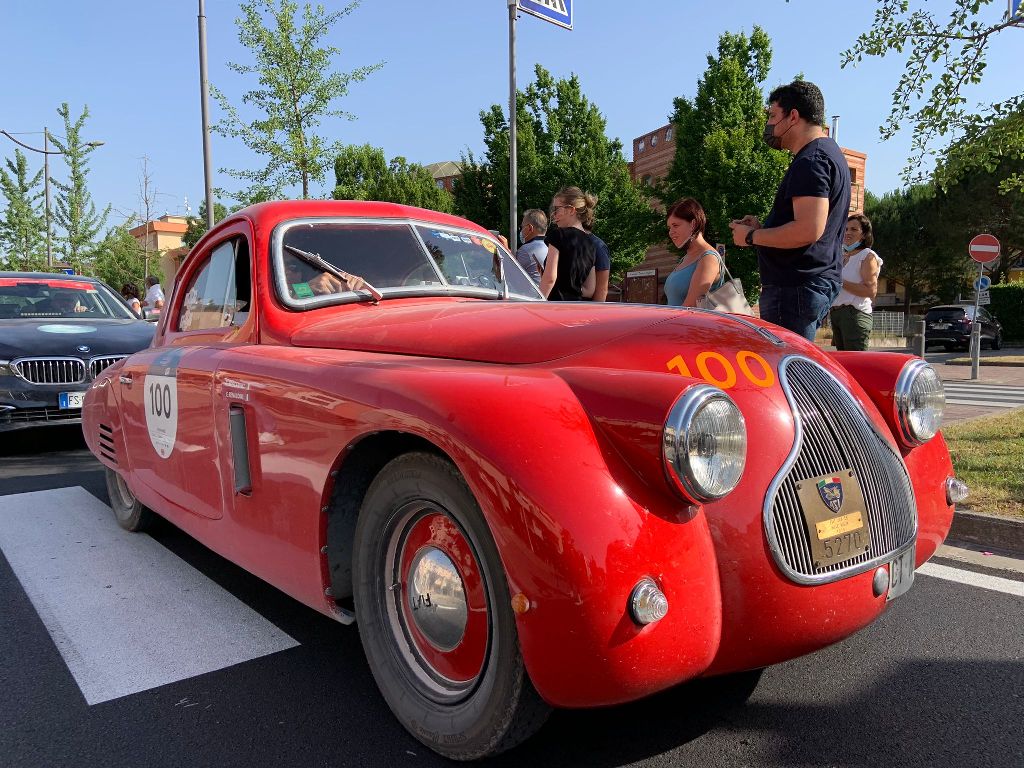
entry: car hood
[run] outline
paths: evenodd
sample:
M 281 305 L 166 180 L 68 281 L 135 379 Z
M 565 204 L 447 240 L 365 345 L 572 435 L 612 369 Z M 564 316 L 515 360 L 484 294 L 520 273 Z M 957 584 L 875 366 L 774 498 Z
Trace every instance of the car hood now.
M 661 307 L 613 303 L 483 302 L 457 302 L 453 303 L 365 305 L 305 327 L 295 332 L 290 341 L 296 346 L 411 355 L 511 365 L 541 363 L 564 358 L 621 339 L 635 339 L 646 330 L 669 322 L 677 342 L 694 332 L 721 330 L 725 325 L 732 334 L 754 337 L 759 333 L 753 324 L 716 314 Z M 685 317 L 685 327 L 671 322 Z
M 56 318 L 52 319 L 29 320 L 23 319 L 0 320 L 0 359 L 7 360 L 19 357 L 37 357 L 68 356 L 84 358 L 115 354 L 129 354 L 150 346 L 156 326 L 141 320 L 81 319 L 68 320 Z M 79 346 L 86 346 L 89 350 L 79 350 Z

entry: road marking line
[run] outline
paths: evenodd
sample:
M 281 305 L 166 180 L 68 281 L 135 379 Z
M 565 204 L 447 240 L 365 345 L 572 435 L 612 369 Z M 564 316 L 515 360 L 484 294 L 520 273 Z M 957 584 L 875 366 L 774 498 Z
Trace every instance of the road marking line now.
M 934 563 L 926 563 L 917 570 L 917 574 L 953 581 L 981 588 L 1002 592 L 1024 598 L 1024 582 L 958 569 Z
M 207 673 L 297 646 L 298 642 L 147 535 L 128 534 L 117 526 L 110 509 L 80 486 L 0 497 L 0 547 L 55 643 L 88 704 L 96 704 Z

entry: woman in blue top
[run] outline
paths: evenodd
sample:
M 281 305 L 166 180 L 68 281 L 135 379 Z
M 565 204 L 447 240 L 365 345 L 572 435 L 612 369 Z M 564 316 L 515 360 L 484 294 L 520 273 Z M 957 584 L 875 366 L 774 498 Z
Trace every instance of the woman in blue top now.
M 671 241 L 684 255 L 665 281 L 666 302 L 671 306 L 695 307 L 702 296 L 720 287 L 723 282 L 723 266 L 720 254 L 707 241 L 704 236 L 707 223 L 706 215 L 700 203 L 692 198 L 684 198 L 669 207 L 667 219 L 668 231 Z

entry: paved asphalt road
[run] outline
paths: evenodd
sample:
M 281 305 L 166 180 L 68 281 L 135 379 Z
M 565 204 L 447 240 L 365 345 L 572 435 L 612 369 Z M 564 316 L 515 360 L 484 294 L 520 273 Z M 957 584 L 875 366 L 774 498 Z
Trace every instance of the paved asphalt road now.
M 1024 766 L 1024 563 L 979 555 L 975 559 L 1010 569 L 999 570 L 956 561 L 949 552 L 936 571 L 957 581 L 918 573 L 914 586 L 874 625 L 834 647 L 769 669 L 746 703 L 741 688 L 713 680 L 685 686 L 636 704 L 597 711 L 556 712 L 538 735 L 517 750 L 485 764 L 504 766 L 823 766 Z M 332 766 L 427 766 L 447 764 L 407 735 L 394 721 L 372 683 L 354 627 L 341 626 L 290 600 L 164 524 L 148 539 L 124 534 L 130 546 L 156 546 L 170 561 L 253 612 L 261 623 L 295 640 L 291 647 L 208 672 L 96 703 L 87 704 L 81 660 L 58 651 L 78 629 L 37 611 L 9 558 L 0 553 L 0 672 L 4 701 L 0 709 L 0 766 L 94 768 L 187 765 L 233 768 Z M 97 506 L 83 491 L 52 491 L 58 487 L 79 486 L 106 503 L 103 475 L 73 427 L 0 438 L 0 516 L 28 498 L 23 516 L 44 508 L 46 500 L 77 493 L 84 506 Z M 157 613 L 165 604 L 158 591 L 147 600 Z M 45 570 L 32 589 L 46 589 Z M 107 669 L 118 669 L 119 658 L 106 658 Z M 959 582 L 960 577 L 976 580 L 982 587 Z

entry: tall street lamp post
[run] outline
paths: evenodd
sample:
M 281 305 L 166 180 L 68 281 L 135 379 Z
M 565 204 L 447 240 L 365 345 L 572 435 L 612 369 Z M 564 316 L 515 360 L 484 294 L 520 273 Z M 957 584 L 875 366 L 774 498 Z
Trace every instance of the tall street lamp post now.
M 65 154 L 60 150 L 50 150 L 48 140 L 48 129 L 44 127 L 44 148 L 40 149 L 29 145 L 16 138 L 5 130 L 0 130 L 0 134 L 2 134 L 15 143 L 24 148 L 44 155 L 44 176 L 46 245 L 47 251 L 47 267 L 53 267 L 51 232 L 51 208 L 49 164 L 49 155 L 54 154 Z M 86 147 L 96 147 L 104 145 L 104 141 L 93 141 L 85 144 Z

